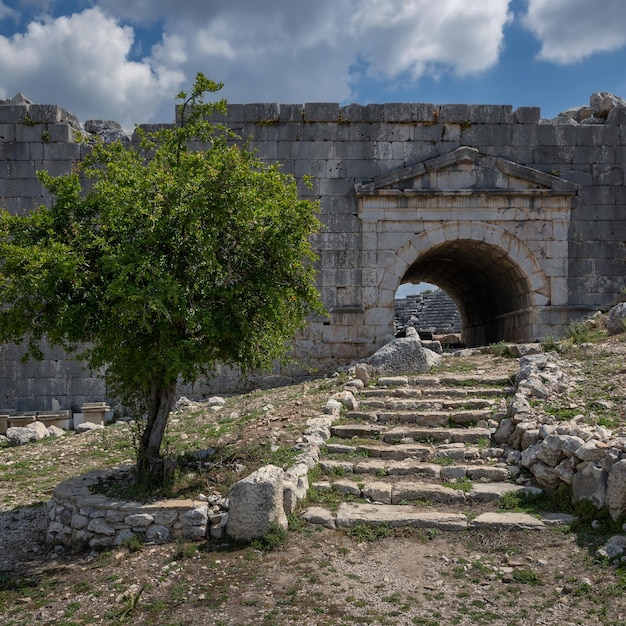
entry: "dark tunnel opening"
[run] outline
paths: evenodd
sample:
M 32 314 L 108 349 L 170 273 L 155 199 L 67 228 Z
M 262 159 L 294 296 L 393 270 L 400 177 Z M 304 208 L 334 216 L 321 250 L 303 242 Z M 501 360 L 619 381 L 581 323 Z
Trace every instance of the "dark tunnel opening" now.
M 530 321 L 530 289 L 528 281 L 520 269 L 502 249 L 480 241 L 466 240 L 455 240 L 434 247 L 423 254 L 409 267 L 402 279 L 402 283 L 410 282 L 414 283 L 425 282 L 436 285 L 446 292 L 456 303 L 462 320 L 462 338 L 466 346 L 488 345 L 500 341 L 523 341 Z

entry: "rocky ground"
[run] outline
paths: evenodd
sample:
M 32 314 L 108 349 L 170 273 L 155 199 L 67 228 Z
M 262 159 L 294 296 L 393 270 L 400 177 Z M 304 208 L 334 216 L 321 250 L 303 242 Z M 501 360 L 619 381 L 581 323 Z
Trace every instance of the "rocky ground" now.
M 538 531 L 468 530 L 456 532 L 354 528 L 348 533 L 309 526 L 292 516 L 290 533 L 248 546 L 180 542 L 164 545 L 131 545 L 100 553 L 73 555 L 43 543 L 46 522 L 45 501 L 61 479 L 132 458 L 131 430 L 125 426 L 108 426 L 104 431 L 65 436 L 17 448 L 0 448 L 0 623 L 8 625 L 149 624 L 159 625 L 250 624 L 280 625 L 397 624 L 589 625 L 621 626 L 626 623 L 626 564 L 598 561 L 596 551 L 612 530 L 600 515 L 572 529 L 559 527 Z M 174 448 L 228 447 L 232 451 L 198 489 L 217 490 L 238 474 L 245 475 L 261 458 L 259 448 L 288 449 L 302 432 L 306 419 L 319 413 L 330 394 L 341 388 L 339 380 L 323 380 L 229 399 L 220 413 L 200 411 L 172 416 L 169 443 Z M 583 391 L 596 401 L 598 391 L 610 385 L 603 397 L 610 397 L 613 416 L 623 414 L 626 373 L 622 364 L 626 344 L 618 338 L 571 349 L 564 357 L 579 390 L 569 404 L 584 405 Z M 455 361 L 455 369 L 492 371 L 511 365 L 511 360 L 491 355 L 478 355 Z

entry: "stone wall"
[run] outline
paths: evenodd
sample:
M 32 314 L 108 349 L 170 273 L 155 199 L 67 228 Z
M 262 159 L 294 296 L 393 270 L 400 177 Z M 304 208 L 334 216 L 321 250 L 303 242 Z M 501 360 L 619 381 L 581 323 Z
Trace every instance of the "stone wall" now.
M 288 174 L 313 176 L 313 188 L 301 185 L 302 196 L 319 200 L 324 229 L 314 240 L 320 255 L 318 282 L 329 317 L 313 319 L 296 342 L 296 355 L 322 372 L 373 353 L 393 330 L 395 290 L 404 282 L 430 281 L 448 292 L 459 306 L 465 343 L 472 346 L 501 340 L 531 341 L 549 334 L 561 336 L 570 320 L 597 308 L 609 307 L 623 287 L 626 233 L 624 175 L 626 148 L 626 107 L 618 100 L 606 109 L 598 106 L 595 98 L 588 117 L 579 122 L 570 115 L 542 121 L 539 108 L 492 105 L 442 105 L 418 103 L 340 106 L 334 103 L 229 105 L 227 115 L 218 119 L 241 135 L 266 161 L 279 162 Z M 0 105 L 0 198 L 9 211 L 22 212 L 52 201 L 34 175 L 41 168 L 60 175 L 85 155 L 88 145 L 76 141 L 84 130 L 76 118 L 58 106 L 23 103 Z M 21 366 L 18 351 L 5 346 L 0 357 L 0 407 L 27 410 L 70 408 L 87 400 L 105 400 L 103 383 L 64 359 L 63 355 L 47 352 L 43 364 Z M 198 386 L 185 395 L 230 391 L 236 378 L 226 372 L 207 385 Z
M 189 500 L 170 500 L 145 504 L 130 501 L 115 502 L 100 494 L 92 492 L 90 488 L 97 484 L 99 479 L 110 476 L 111 472 L 95 470 L 82 476 L 65 481 L 57 486 L 48 505 L 47 541 L 70 547 L 75 550 L 92 549 L 108 549 L 115 545 L 120 545 L 139 533 L 149 542 L 162 543 L 179 537 L 190 540 L 201 540 L 205 535 L 208 518 L 208 503 Z

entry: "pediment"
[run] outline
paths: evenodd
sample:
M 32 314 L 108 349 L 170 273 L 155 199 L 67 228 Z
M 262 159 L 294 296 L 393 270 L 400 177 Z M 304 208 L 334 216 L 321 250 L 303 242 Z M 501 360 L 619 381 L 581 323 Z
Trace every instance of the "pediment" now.
M 446 154 L 423 161 L 415 165 L 394 171 L 355 186 L 356 196 L 389 195 L 488 194 L 525 195 L 554 195 L 571 196 L 577 194 L 578 188 L 575 184 L 545 172 L 498 157 L 480 153 L 477 149 L 469 147 L 460 147 Z

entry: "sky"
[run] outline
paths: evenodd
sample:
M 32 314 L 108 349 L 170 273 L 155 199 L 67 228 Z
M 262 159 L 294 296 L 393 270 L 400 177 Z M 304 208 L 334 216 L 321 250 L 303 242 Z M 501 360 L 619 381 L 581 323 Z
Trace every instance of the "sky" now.
M 541 107 L 543 117 L 550 118 L 568 108 L 588 104 L 591 93 L 604 90 L 626 98 L 626 0 L 605 0 L 596 6 L 585 0 L 91 0 L 0 0 L 0 99 L 10 99 L 20 91 L 35 103 L 61 105 L 83 122 L 89 119 L 116 120 L 129 131 L 138 123 L 174 121 L 175 94 L 190 87 L 197 72 L 225 84 L 222 94 L 231 103 L 266 102 L 293 103 L 317 102 L 362 103 L 404 102 L 499 104 Z

